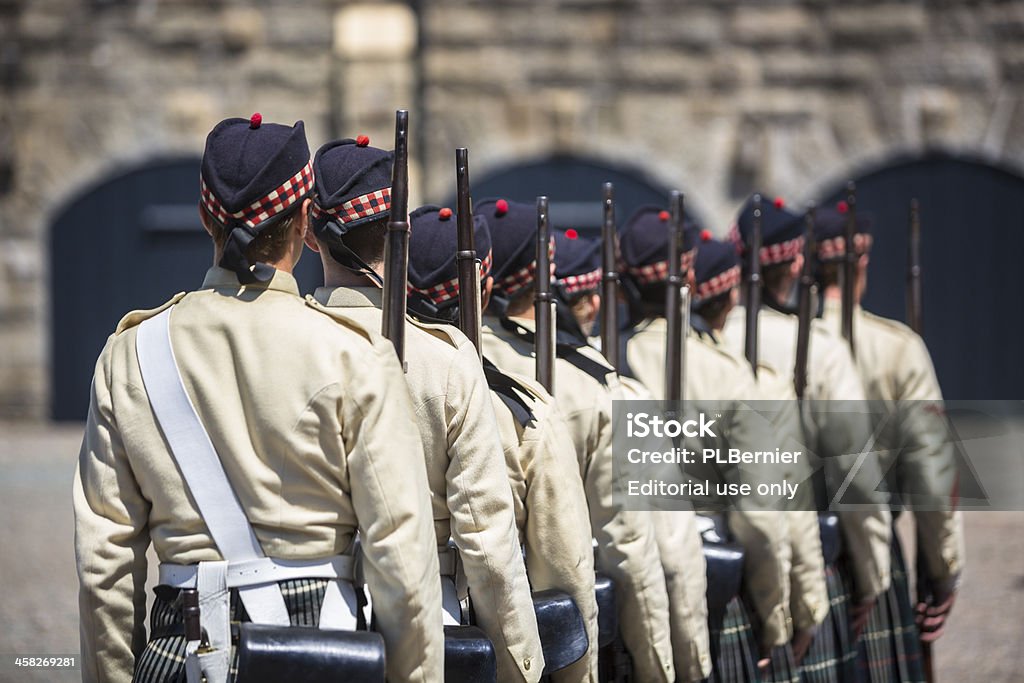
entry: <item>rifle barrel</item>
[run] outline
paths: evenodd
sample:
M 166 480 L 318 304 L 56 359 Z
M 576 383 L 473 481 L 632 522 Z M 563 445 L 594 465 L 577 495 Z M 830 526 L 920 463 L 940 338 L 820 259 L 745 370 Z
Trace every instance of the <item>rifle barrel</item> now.
M 404 366 L 405 327 L 409 232 L 408 215 L 408 110 L 397 110 L 396 117 L 394 158 L 391 191 L 390 217 L 387 227 L 383 305 L 382 334 L 392 341 L 400 361 Z
M 666 318 L 667 319 L 665 397 L 667 401 L 683 401 L 683 377 L 685 333 L 683 304 L 687 294 L 680 261 L 682 256 L 684 219 L 685 215 L 684 195 L 678 191 L 673 191 L 670 196 L 670 213 L 668 261 L 668 274 L 666 286 Z
M 855 246 L 857 201 L 855 184 L 852 180 L 847 183 L 847 195 L 846 199 L 848 210 L 844 233 L 844 254 L 841 299 L 841 333 L 843 338 L 849 346 L 851 353 L 855 358 L 856 352 L 854 338 L 854 305 L 857 258 Z
M 613 368 L 618 368 L 619 331 L 618 326 L 618 289 L 619 279 L 616 260 L 616 233 L 614 209 L 614 191 L 612 183 L 608 182 L 603 184 L 602 263 L 601 310 L 601 333 L 602 353 Z
M 910 224 L 907 283 L 907 312 L 909 326 L 918 334 L 923 334 L 923 298 L 921 278 L 922 272 L 920 257 L 920 210 L 918 198 L 913 198 L 910 204 Z
M 470 188 L 468 152 L 467 148 L 457 148 L 456 152 L 458 252 L 456 257 L 458 270 L 459 298 L 459 324 L 461 330 L 473 344 L 479 356 L 481 352 L 480 333 L 481 319 L 481 299 L 479 262 L 476 251 Z
M 812 301 L 814 286 L 813 266 L 815 213 L 815 205 L 809 202 L 805 218 L 805 239 L 803 251 L 804 261 L 799 281 L 798 300 L 798 326 L 794 373 L 794 386 L 798 400 L 804 398 L 807 385 L 807 375 L 809 356 L 809 344 L 812 313 Z
M 761 194 L 755 194 L 753 200 L 753 217 L 752 236 L 747 265 L 746 294 L 746 321 L 745 356 L 751 366 L 753 372 L 756 378 L 758 368 L 758 330 L 759 310 L 761 305 L 762 281 L 760 254 L 762 242 L 762 220 L 763 210 Z
M 554 395 L 554 338 L 553 315 L 554 300 L 551 288 L 550 257 L 549 246 L 550 238 L 548 197 L 541 196 L 537 198 L 537 211 L 538 225 L 536 245 L 536 256 L 535 295 L 534 299 L 536 328 L 535 333 L 536 378 L 550 394 Z

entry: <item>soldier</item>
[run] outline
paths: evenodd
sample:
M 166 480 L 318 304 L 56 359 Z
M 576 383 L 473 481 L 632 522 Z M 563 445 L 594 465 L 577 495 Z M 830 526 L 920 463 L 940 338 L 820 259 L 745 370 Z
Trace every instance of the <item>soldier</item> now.
M 759 680 L 758 667 L 765 668 L 772 648 L 786 645 L 789 638 L 789 560 L 784 517 L 774 512 L 746 508 L 729 510 L 726 524 L 716 525 L 738 541 L 746 549 L 743 566 L 745 592 L 752 599 L 759 630 L 755 637 L 745 604 L 735 596 L 718 597 L 710 579 L 711 644 L 715 655 L 711 679 L 716 681 Z M 627 338 L 626 353 L 629 367 L 656 398 L 664 398 L 667 324 L 665 318 L 666 285 L 669 245 L 669 213 L 649 205 L 639 209 L 626 221 L 621 238 L 624 282 L 632 293 L 631 317 L 638 322 Z M 722 412 L 722 444 L 702 444 L 706 447 L 756 449 L 771 439 L 751 412 L 738 410 L 738 401 L 756 399 L 759 395 L 748 367 L 713 343 L 704 343 L 697 334 L 686 336 L 685 396 L 690 403 L 713 402 L 715 408 L 700 408 L 700 412 Z M 681 268 L 694 283 L 693 263 L 697 248 L 697 226 L 686 222 Z M 732 480 L 739 476 L 738 468 L 723 468 L 722 477 Z
M 670 623 L 676 678 L 678 682 L 703 680 L 710 674 L 712 661 L 708 630 L 706 592 L 706 571 L 696 517 L 692 510 L 651 512 L 655 533 L 665 576 L 670 608 Z M 558 301 L 558 329 L 585 342 L 585 334 L 593 328 L 603 303 L 598 293 L 602 275 L 601 242 L 583 237 L 574 229 L 555 232 L 555 290 Z M 620 376 L 624 397 L 629 400 L 651 400 L 651 395 L 641 383 L 632 377 Z
M 258 113 L 250 119 L 226 119 L 210 132 L 202 162 L 200 216 L 214 243 L 214 262 L 200 290 L 177 295 L 158 309 L 128 313 L 104 347 L 96 367 L 88 419 L 74 485 L 84 681 L 129 681 L 182 681 L 187 656 L 178 592 L 198 587 L 203 626 L 215 651 L 202 665 L 209 680 L 227 680 L 232 648 L 228 620 L 313 626 L 354 625 L 351 555 L 357 530 L 362 538 L 366 579 L 378 610 L 378 627 L 387 645 L 387 676 L 393 681 L 438 681 L 443 667 L 440 599 L 424 469 L 409 462 L 423 448 L 417 435 L 407 429 L 413 413 L 393 348 L 376 332 L 301 299 L 291 272 L 301 253 L 313 180 L 303 125 L 264 124 Z M 151 615 L 151 641 L 144 643 L 146 552 L 151 540 L 162 566 Z M 280 585 L 265 576 L 286 576 Z
M 930 599 L 917 608 L 928 616 L 920 639 L 931 643 L 940 633 L 954 602 L 964 562 L 964 552 L 961 514 L 949 503 L 956 482 L 952 448 L 943 419 L 942 394 L 924 341 L 906 325 L 867 312 L 858 305 L 867 285 L 867 269 L 872 241 L 869 219 L 861 212 L 855 218 L 854 250 L 857 258 L 853 288 L 855 305 L 853 312 L 856 364 L 867 395 L 875 408 L 886 408 L 872 413 L 878 434 L 876 449 L 883 455 L 883 471 L 887 473 L 888 490 L 895 493 L 893 502 L 913 508 L 915 502 L 926 509 L 915 510 L 916 546 L 923 574 L 917 578 Z M 903 554 L 896 533 L 892 536 L 892 580 L 888 594 L 872 610 L 862 640 L 858 660 L 864 679 L 875 683 L 925 680 Z M 816 223 L 818 278 L 823 294 L 823 320 L 835 330 L 839 330 L 842 314 L 840 275 L 846 253 L 844 233 L 849 216 L 846 201 L 819 211 Z
M 826 563 L 826 581 L 830 602 L 829 616 L 816 634 L 802 665 L 804 678 L 812 683 L 855 680 L 855 643 L 878 596 L 888 588 L 890 577 L 889 546 L 891 538 L 891 515 L 880 506 L 839 512 L 840 539 L 829 523 L 823 524 L 821 541 Z M 848 349 L 821 325 L 811 326 L 805 409 L 801 419 L 806 447 L 821 458 L 826 468 L 835 467 L 847 473 L 866 442 L 870 431 L 866 416 L 855 412 L 828 410 L 829 401 L 853 404 L 864 400 L 864 392 Z M 797 319 L 787 305 L 803 263 L 803 217 L 787 210 L 783 199 L 779 198 L 762 206 L 763 241 L 759 256 L 763 272 L 765 306 L 759 311 L 758 336 L 759 361 L 782 377 L 793 377 L 796 357 Z M 722 341 L 736 355 L 743 353 L 745 310 L 739 305 L 727 315 Z M 748 200 L 729 236 L 741 251 L 749 249 L 753 226 L 754 201 Z M 857 492 L 862 500 L 871 500 L 878 464 L 868 459 L 850 489 Z M 820 489 L 819 510 L 827 509 L 828 502 Z M 844 557 L 838 555 L 841 546 Z
M 494 644 L 500 681 L 538 681 L 545 666 L 516 530 L 512 496 L 504 468 L 490 396 L 474 347 L 455 327 L 407 324 L 407 381 L 424 449 L 438 552 L 442 559 L 445 624 L 456 625 L 463 621 L 458 599 L 465 597 L 466 589 L 456 591 L 457 566 L 464 573 L 476 620 Z M 326 285 L 316 290 L 314 298 L 329 309 L 340 311 L 369 327 L 382 326 L 382 275 L 393 160 L 393 153 L 370 146 L 367 136 L 330 142 L 319 149 L 313 162 L 316 175 L 312 231 L 305 242 L 322 256 Z M 459 556 L 452 557 L 448 548 L 449 537 L 455 542 Z
M 558 407 L 568 422 L 585 490 L 593 533 L 597 543 L 597 568 L 614 579 L 623 640 L 630 654 L 639 681 L 674 681 L 667 596 L 652 522 L 648 514 L 624 510 L 612 500 L 612 399 L 622 397 L 616 374 L 598 353 L 585 346 L 560 345 L 555 365 L 554 392 Z M 494 284 L 484 323 L 482 342 L 484 354 L 500 367 L 525 375 L 534 374 L 533 343 L 533 297 L 530 287 L 536 274 L 535 241 L 538 217 L 533 206 L 501 199 L 478 202 L 473 214 L 483 216 L 491 228 Z
M 576 663 L 552 674 L 554 682 L 597 681 L 597 653 L 598 633 L 591 529 L 586 501 L 571 436 L 550 395 L 531 378 L 504 373 L 485 358 L 484 362 L 505 459 L 506 471 L 512 487 L 516 522 L 525 557 L 527 574 L 533 591 L 559 589 L 572 597 L 583 618 L 589 646 L 586 654 Z M 409 308 L 412 314 L 428 320 L 454 322 L 458 319 L 459 287 L 456 259 L 457 247 L 456 217 L 451 209 L 425 205 L 411 213 Z M 474 221 L 475 246 L 480 258 L 482 303 L 485 308 L 491 287 L 491 239 L 487 223 L 479 216 Z
M 793 667 L 801 661 L 815 633 L 828 612 L 828 599 L 817 516 L 810 490 L 804 486 L 785 509 L 790 559 L 789 609 L 792 620 L 792 651 L 779 647 L 772 651 L 772 660 L 764 680 L 776 681 L 791 680 L 800 674 Z M 720 338 L 728 313 L 738 304 L 741 266 L 734 244 L 712 239 L 709 231 L 703 231 L 695 263 L 695 283 L 691 324 L 705 343 L 720 345 Z M 773 419 L 773 431 L 779 447 L 789 450 L 801 449 L 802 435 L 796 408 L 792 381 L 780 382 L 768 366 L 762 365 L 756 378 L 761 397 L 773 400 L 768 409 Z M 786 481 L 806 481 L 811 469 L 801 462 L 784 473 Z M 793 447 L 785 446 L 787 438 Z

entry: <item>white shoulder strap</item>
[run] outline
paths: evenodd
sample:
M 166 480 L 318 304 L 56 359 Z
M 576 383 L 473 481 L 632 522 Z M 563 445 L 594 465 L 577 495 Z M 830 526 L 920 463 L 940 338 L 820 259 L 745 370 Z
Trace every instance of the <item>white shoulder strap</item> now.
M 136 349 L 145 388 L 158 423 L 197 506 L 222 556 L 230 563 L 264 558 L 264 554 L 252 528 L 233 490 L 211 441 L 184 387 L 174 356 L 169 333 L 169 317 L 174 307 L 169 307 L 156 316 L 141 323 L 137 333 Z M 252 621 L 258 623 L 288 625 L 290 620 L 279 585 L 272 580 L 267 584 L 239 588 L 239 594 Z

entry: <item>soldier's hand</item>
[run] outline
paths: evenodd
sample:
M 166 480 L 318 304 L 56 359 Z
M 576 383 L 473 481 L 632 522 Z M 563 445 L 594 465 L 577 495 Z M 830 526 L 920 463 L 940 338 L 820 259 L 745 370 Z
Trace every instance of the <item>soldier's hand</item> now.
M 867 623 L 871 612 L 877 603 L 877 598 L 870 598 L 861 601 L 853 606 L 851 610 L 851 628 L 855 642 L 859 638 Z
M 817 629 L 813 627 L 806 629 L 800 629 L 795 631 L 791 644 L 794 657 L 796 664 L 800 665 L 803 659 L 806 655 L 813 640 Z
M 925 643 L 931 643 L 941 637 L 946 622 L 955 602 L 957 592 L 953 591 L 943 598 L 930 596 L 926 602 L 919 602 L 916 607 L 915 621 L 920 632 L 920 640 Z

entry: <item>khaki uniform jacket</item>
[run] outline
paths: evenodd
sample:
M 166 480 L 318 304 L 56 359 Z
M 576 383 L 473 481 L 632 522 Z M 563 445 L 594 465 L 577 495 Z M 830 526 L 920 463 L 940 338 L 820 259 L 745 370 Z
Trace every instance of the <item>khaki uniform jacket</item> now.
M 639 680 L 649 682 L 674 681 L 667 596 L 652 520 L 649 514 L 625 510 L 614 504 L 612 493 L 613 464 L 612 455 L 612 399 L 622 397 L 615 371 L 608 367 L 607 386 L 565 360 L 555 359 L 555 396 L 558 407 L 568 424 L 586 494 L 592 531 L 597 542 L 597 567 L 615 580 L 621 632 Z M 526 376 L 534 376 L 533 344 L 502 328 L 497 318 L 485 315 L 482 339 L 483 354 L 501 368 Z M 517 319 L 525 327 L 532 330 L 533 320 Z M 605 364 L 596 351 L 591 358 Z
M 818 514 L 815 510 L 813 490 L 804 484 L 786 514 L 791 561 L 790 572 L 790 608 L 794 631 L 813 630 L 823 622 L 829 611 L 829 604 L 819 526 Z M 774 416 L 774 431 L 780 448 L 792 451 L 805 449 L 804 440 L 792 377 L 779 375 L 771 366 L 759 364 L 757 382 L 762 398 L 773 402 L 780 409 Z M 807 482 L 813 474 L 813 469 L 805 458 L 786 475 L 790 480 Z
M 790 560 L 786 517 L 775 511 L 744 509 L 730 511 L 727 516 L 730 530 L 745 550 L 744 584 L 762 624 L 762 644 L 767 647 L 785 644 L 791 635 L 789 607 L 789 582 Z M 690 332 L 686 340 L 686 360 L 684 395 L 688 402 L 714 401 L 714 409 L 704 409 L 700 412 L 723 412 L 720 437 L 724 443 L 702 444 L 709 448 L 738 448 L 744 450 L 762 450 L 775 439 L 753 412 L 744 410 L 722 410 L 722 401 L 739 403 L 760 398 L 752 373 L 746 364 L 722 349 Z M 636 377 L 659 399 L 663 398 L 667 323 L 664 318 L 643 320 L 627 342 L 627 360 Z M 723 465 L 722 470 L 736 472 L 741 468 Z
M 857 351 L 856 362 L 868 399 L 881 402 L 895 419 L 885 422 L 892 427 L 879 433 L 877 449 L 883 453 L 883 468 L 887 473 L 895 464 L 898 468 L 898 483 L 906 501 L 913 507 L 913 496 L 906 500 L 908 491 L 933 499 L 932 508 L 947 502 L 954 485 L 956 473 L 952 447 L 942 415 L 942 395 L 928 351 L 921 337 L 904 324 L 871 314 L 858 306 L 854 312 L 854 338 Z M 956 510 L 914 511 L 918 552 L 936 589 L 945 592 L 953 589 L 963 569 L 965 555 L 961 513 Z M 825 323 L 838 330 L 841 322 L 841 301 L 826 297 L 824 311 Z
M 84 681 L 130 681 L 135 659 L 145 646 L 145 607 L 146 549 L 151 541 L 161 562 L 185 564 L 222 559 L 191 497 L 153 415 L 142 380 L 135 349 L 137 324 L 174 303 L 169 330 L 183 382 L 267 557 L 312 560 L 352 552 L 355 532 L 361 533 L 365 573 L 387 649 L 389 681 L 441 681 L 444 666 L 438 562 L 430 526 L 430 511 L 419 436 L 410 427 L 413 409 L 392 347 L 379 335 L 352 321 L 316 310 L 300 298 L 294 277 L 279 270 L 267 284 L 241 286 L 231 271 L 210 269 L 202 290 L 178 296 L 158 310 L 128 313 L 108 340 L 97 362 L 86 429 L 73 488 L 79 582 L 83 676 Z
M 837 456 L 824 462 L 839 463 L 844 471 L 849 471 L 870 436 L 870 425 L 866 414 L 861 417 L 846 412 L 839 419 L 827 409 L 828 401 L 864 402 L 865 394 L 849 351 L 842 340 L 829 332 L 818 320 L 811 327 L 805 406 L 809 406 L 802 420 L 807 447 L 824 457 Z M 855 596 L 861 600 L 876 597 L 888 588 L 890 580 L 891 513 L 882 505 L 873 510 L 841 511 L 839 515 L 846 550 L 853 560 L 850 564 L 855 586 Z M 795 317 L 764 306 L 760 311 L 758 328 L 759 363 L 771 367 L 781 377 L 792 377 L 795 363 L 798 321 Z M 729 314 L 722 337 L 723 344 L 737 356 L 742 356 L 745 331 L 745 307 L 737 306 Z M 861 492 L 865 497 L 869 497 L 882 476 L 876 462 L 868 458 L 851 486 L 871 486 Z
M 706 567 L 696 513 L 690 510 L 674 511 L 651 511 L 669 599 L 671 633 L 677 682 L 695 682 L 706 678 L 711 674 L 712 662 L 708 624 Z M 639 381 L 629 377 L 619 377 L 626 400 L 652 400 L 651 394 Z
M 574 600 L 583 618 L 590 647 L 586 655 L 574 664 L 551 675 L 555 683 L 597 682 L 598 640 L 597 606 L 594 589 L 594 557 L 590 522 L 583 485 L 568 428 L 549 394 L 533 380 L 513 373 L 505 373 L 529 392 L 521 395 L 531 412 L 531 418 L 525 425 L 514 415 L 496 392 L 491 393 L 508 475 L 511 482 L 517 527 L 525 555 L 527 574 L 533 591 L 557 589 L 565 592 Z
M 456 327 L 407 323 L 406 359 L 408 370 L 406 376 L 423 445 L 437 548 L 446 549 L 449 537 L 456 543 L 478 623 L 495 645 L 500 681 L 538 681 L 544 666 L 536 620 L 516 528 L 512 498 L 488 387 L 475 348 Z M 382 326 L 382 290 L 376 287 L 317 288 L 313 298 L 332 310 L 339 310 L 369 328 Z

